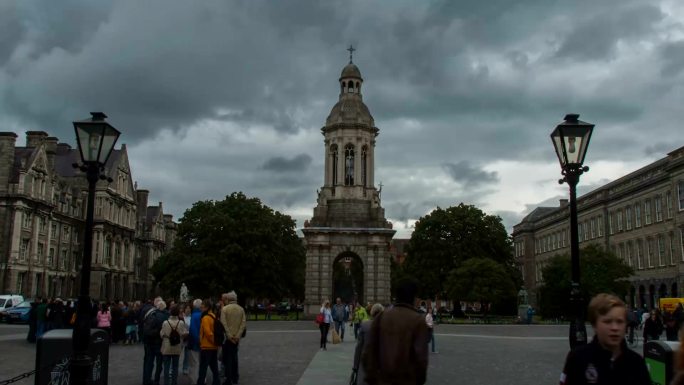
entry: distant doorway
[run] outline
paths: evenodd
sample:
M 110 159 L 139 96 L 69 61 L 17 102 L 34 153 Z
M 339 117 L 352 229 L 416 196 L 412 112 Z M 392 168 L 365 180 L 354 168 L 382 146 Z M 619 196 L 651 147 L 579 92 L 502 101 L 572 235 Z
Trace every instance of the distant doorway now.
M 333 297 L 330 299 L 333 304 L 338 296 L 344 303 L 355 303 L 356 301 L 363 303 L 364 296 L 363 277 L 364 277 L 363 264 L 359 256 L 351 252 L 344 252 L 337 257 L 333 264 Z

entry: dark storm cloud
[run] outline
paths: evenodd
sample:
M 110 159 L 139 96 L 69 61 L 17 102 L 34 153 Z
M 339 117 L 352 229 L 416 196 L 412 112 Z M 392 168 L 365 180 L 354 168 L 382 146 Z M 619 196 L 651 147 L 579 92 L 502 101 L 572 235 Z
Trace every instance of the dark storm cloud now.
M 496 172 L 488 172 L 473 166 L 467 161 L 462 161 L 455 163 L 444 163 L 442 166 L 449 176 L 456 182 L 465 186 L 474 187 L 480 186 L 484 184 L 488 184 L 498 182 L 499 178 Z
M 652 145 L 648 146 L 644 149 L 644 155 L 649 156 L 665 157 L 663 156 L 674 149 L 672 143 L 663 142 L 659 142 Z
M 312 158 L 307 154 L 300 154 L 290 159 L 282 157 L 274 157 L 267 160 L 262 166 L 263 170 L 267 170 L 281 172 L 297 172 L 306 170 L 312 162 Z
M 684 41 L 679 41 L 666 44 L 661 48 L 661 57 L 663 61 L 661 72 L 664 77 L 672 77 L 678 75 L 684 68 Z
M 646 4 L 604 10 L 600 13 L 590 13 L 587 19 L 572 23 L 574 30 L 564 38 L 557 52 L 558 58 L 571 58 L 579 60 L 604 60 L 613 58 L 618 42 L 623 41 L 630 43 L 648 38 L 654 32 L 654 24 L 662 20 L 664 15 L 658 6 Z

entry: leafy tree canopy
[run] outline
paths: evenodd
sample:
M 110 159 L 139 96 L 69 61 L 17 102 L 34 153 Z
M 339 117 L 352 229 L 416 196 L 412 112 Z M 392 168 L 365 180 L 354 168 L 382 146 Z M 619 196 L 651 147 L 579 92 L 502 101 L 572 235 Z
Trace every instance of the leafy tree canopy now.
M 470 258 L 462 263 L 460 267 L 452 270 L 449 274 L 446 283 L 446 292 L 450 298 L 458 298 L 462 300 L 473 302 L 478 300 L 482 305 L 485 315 L 488 311 L 491 303 L 504 298 L 515 303 L 516 284 L 508 269 L 504 265 L 489 258 Z
M 630 285 L 627 280 L 635 271 L 611 252 L 604 250 L 600 245 L 589 245 L 580 251 L 580 288 L 584 299 L 589 300 L 595 295 L 601 293 L 612 293 L 622 297 L 628 293 Z M 568 254 L 553 256 L 542 270 L 542 274 L 544 282 L 539 291 L 540 297 L 540 314 L 546 317 L 568 316 L 571 309 L 569 301 L 571 284 L 571 260 Z
M 166 293 L 175 294 L 184 281 L 194 297 L 217 296 L 229 290 L 236 290 L 241 298 L 266 298 L 279 299 L 285 297 L 303 298 L 305 249 L 297 235 L 294 220 L 266 206 L 257 198 L 248 198 L 241 192 L 232 194 L 221 201 L 199 201 L 186 211 L 179 222 L 177 238 L 171 251 L 157 260 L 152 269 L 155 279 Z
M 446 292 L 445 282 L 452 271 L 462 266 L 464 262 L 472 258 L 486 258 L 503 266 L 508 273 L 514 280 L 517 286 L 519 282 L 519 274 L 515 266 L 512 250 L 512 244 L 500 217 L 486 214 L 475 206 L 462 204 L 445 209 L 437 208 L 416 222 L 414 231 L 407 247 L 407 257 L 401 270 L 416 277 L 421 284 L 421 296 L 430 298 Z

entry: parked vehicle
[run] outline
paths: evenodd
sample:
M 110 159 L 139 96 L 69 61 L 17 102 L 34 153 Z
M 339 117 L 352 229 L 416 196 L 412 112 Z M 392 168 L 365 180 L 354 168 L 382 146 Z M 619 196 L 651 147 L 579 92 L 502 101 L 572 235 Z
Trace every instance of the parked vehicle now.
M 0 295 L 0 320 L 6 319 L 6 311 L 21 303 L 25 301 L 22 295 Z
M 6 315 L 5 317 L 7 323 L 29 323 L 29 313 L 31 309 L 31 303 L 28 301 L 24 301 L 6 311 Z

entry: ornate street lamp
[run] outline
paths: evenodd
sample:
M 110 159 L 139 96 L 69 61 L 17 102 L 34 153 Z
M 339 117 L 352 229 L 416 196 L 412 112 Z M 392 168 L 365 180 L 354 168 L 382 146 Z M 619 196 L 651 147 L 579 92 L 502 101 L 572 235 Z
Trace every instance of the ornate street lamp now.
M 81 280 L 80 293 L 78 299 L 77 315 L 73 333 L 73 353 L 70 366 L 70 384 L 88 384 L 92 374 L 92 359 L 88 354 L 88 349 L 90 338 L 91 300 L 89 296 L 92 255 L 92 236 L 94 224 L 94 206 L 96 185 L 98 180 L 113 181 L 103 174 L 104 168 L 120 134 L 115 128 L 105 121 L 106 115 L 101 112 L 91 112 L 91 118 L 73 122 L 82 163 L 81 165 L 75 163 L 74 167 L 86 173 L 88 184 L 88 194 L 83 254 L 81 270 Z
M 574 311 L 574 317 L 571 321 L 570 325 L 569 340 L 571 349 L 587 343 L 587 334 L 585 325 L 584 306 L 580 291 L 580 276 L 578 222 L 576 195 L 576 187 L 581 175 L 589 170 L 588 166 L 583 166 L 585 156 L 594 125 L 589 123 L 578 120 L 580 114 L 566 114 L 564 122 L 557 125 L 551 136 L 555 149 L 561 165 L 563 178 L 559 180 L 559 184 L 568 183 L 570 192 L 570 239 L 572 272 L 570 300 Z

